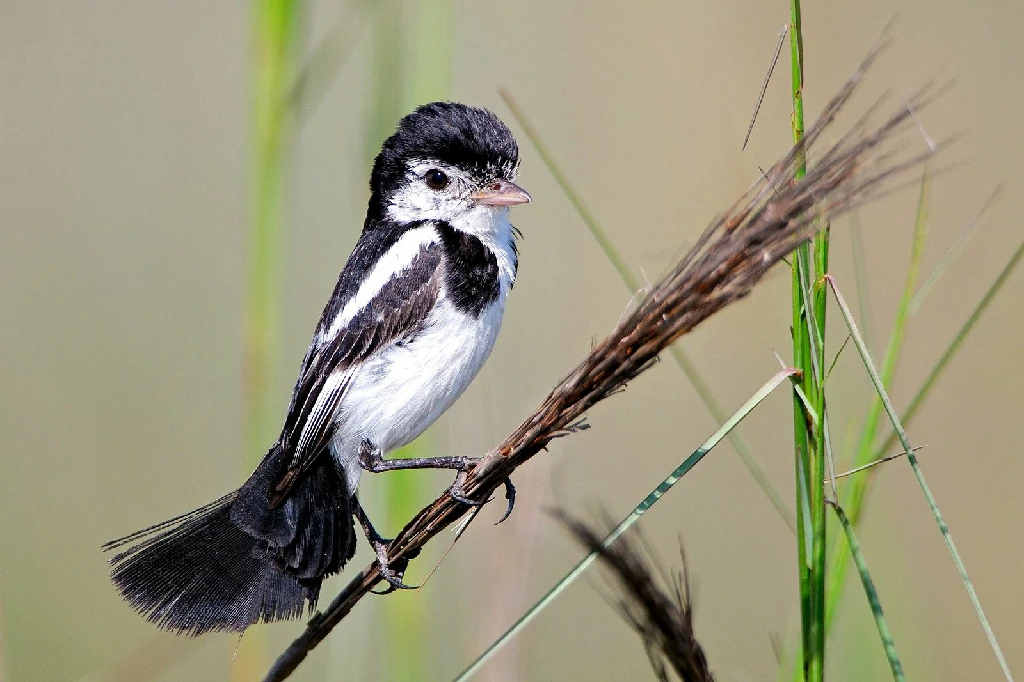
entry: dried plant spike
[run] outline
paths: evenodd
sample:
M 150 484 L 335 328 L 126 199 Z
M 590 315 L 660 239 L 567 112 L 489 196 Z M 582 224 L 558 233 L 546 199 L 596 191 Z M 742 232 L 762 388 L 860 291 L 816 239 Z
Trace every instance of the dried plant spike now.
M 619 596 L 614 603 L 625 621 L 641 636 L 649 659 L 659 679 L 668 682 L 667 668 L 671 667 L 683 682 L 714 682 L 706 657 L 694 631 L 690 584 L 684 556 L 680 550 L 683 569 L 670 577 L 671 592 L 667 592 L 659 583 L 656 573 L 664 574 L 646 554 L 642 537 L 623 535 L 609 548 L 602 542 L 605 534 L 559 510 L 555 516 L 587 551 L 596 553 L 613 577 Z M 612 524 L 606 516 L 604 525 L 610 528 Z
M 653 364 L 668 345 L 729 304 L 744 298 L 775 264 L 815 233 L 818 225 L 882 195 L 908 171 L 916 169 L 949 143 L 945 141 L 914 154 L 901 142 L 901 134 L 913 126 L 913 116 L 943 91 L 927 85 L 876 126 L 865 115 L 832 146 L 819 150 L 822 135 L 848 101 L 885 46 L 883 42 L 871 50 L 858 69 L 833 98 L 802 140 L 777 162 L 734 205 L 711 224 L 687 253 L 586 357 L 558 383 L 536 409 L 467 475 L 463 491 L 474 499 L 487 498 L 516 468 L 541 451 L 598 402 L 612 395 Z M 368 591 L 382 579 L 375 564 L 358 573 L 324 612 L 311 619 L 304 633 L 282 654 L 265 679 L 283 680 Z M 390 544 L 387 554 L 395 561 L 409 556 L 466 512 L 445 493 L 417 514 Z M 815 161 L 801 180 L 792 182 L 793 171 L 805 157 Z

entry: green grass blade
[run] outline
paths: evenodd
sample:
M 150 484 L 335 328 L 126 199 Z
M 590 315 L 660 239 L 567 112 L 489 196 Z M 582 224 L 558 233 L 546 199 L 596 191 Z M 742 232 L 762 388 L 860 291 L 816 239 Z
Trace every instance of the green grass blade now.
M 802 528 L 809 529 L 813 526 L 810 504 L 810 492 L 811 484 L 806 469 L 806 464 L 804 458 L 797 458 L 796 462 L 798 510 L 800 514 L 799 520 Z M 808 571 L 812 570 L 813 539 L 809 530 L 798 534 L 798 542 L 802 543 L 798 557 L 803 570 Z
M 822 226 L 810 244 L 801 245 L 795 252 L 792 261 L 792 305 L 793 363 L 802 373 L 801 385 L 803 397 L 794 390 L 793 402 L 795 467 L 797 474 L 797 505 L 801 512 L 798 525 L 798 575 L 800 588 L 802 675 L 809 682 L 821 682 L 824 674 L 825 643 L 824 600 L 826 523 L 822 480 L 825 474 L 825 410 L 824 375 L 825 297 L 819 281 L 828 272 L 829 226 Z M 791 60 L 792 134 L 798 152 L 794 180 L 801 180 L 807 170 L 802 145 L 804 134 L 804 61 L 801 0 L 791 0 L 790 36 Z M 807 418 L 811 411 L 819 416 L 815 421 Z M 812 410 L 804 410 L 805 399 Z
M 843 472 L 836 475 L 836 479 L 848 477 L 884 463 L 897 459 L 907 454 L 903 451 L 880 458 L 869 463 Z M 914 451 L 920 451 L 927 446 L 916 446 Z
M 831 445 L 831 434 L 829 424 L 828 411 L 824 412 L 823 435 L 824 439 L 826 471 L 825 470 L 826 481 L 830 488 L 832 493 L 833 499 L 837 499 L 836 482 L 836 467 L 833 453 Z
M 516 101 L 508 91 L 500 88 L 499 93 L 541 159 L 630 292 L 634 294 L 642 289 L 640 284 L 590 209 L 571 185 L 538 133 Z M 794 516 L 785 501 L 743 439 L 737 433 L 729 434 L 729 439 L 744 465 L 790 529 L 795 530 Z M 726 413 L 714 395 L 709 385 L 681 346 L 674 344 L 668 348 L 672 358 L 682 371 L 716 422 L 720 424 L 726 420 Z
M 245 432 L 242 468 L 245 476 L 251 473 L 267 448 L 277 436 L 279 396 L 274 392 L 279 352 L 279 315 L 281 295 L 281 275 L 284 247 L 286 178 L 292 142 L 293 124 L 292 108 L 284 105 L 287 88 L 293 77 L 300 36 L 302 4 L 288 0 L 256 0 L 253 6 L 254 21 L 253 84 L 253 132 L 250 176 L 249 221 L 247 258 L 245 404 Z M 258 631 L 241 641 L 232 664 L 232 679 L 255 679 L 265 670 L 266 632 Z
M 385 138 L 390 135 L 399 119 L 420 104 L 449 97 L 453 69 L 454 11 L 452 0 L 417 0 L 411 4 L 386 1 L 374 4 L 379 7 L 373 32 L 375 49 L 374 80 L 378 85 L 373 92 L 374 110 L 367 133 L 367 148 L 374 156 Z M 400 471 L 390 473 L 385 479 L 388 526 L 401 526 L 419 510 L 423 499 L 431 493 L 424 472 Z M 394 453 L 394 457 L 429 457 L 432 453 L 429 432 L 413 443 Z M 405 48 L 412 50 L 412 59 L 402 59 Z M 399 600 L 406 604 L 412 600 Z
M 399 119 L 419 104 L 449 97 L 453 66 L 454 14 L 452 0 L 416 0 L 412 2 L 382 0 L 376 3 L 376 12 L 371 32 L 374 46 L 372 108 L 366 142 L 368 155 L 376 155 L 384 139 L 392 133 Z M 382 606 L 383 629 L 387 632 L 382 642 L 402 642 L 401 655 L 383 655 L 383 674 L 387 679 L 406 680 L 428 679 L 436 668 L 437 657 L 431 642 L 430 600 L 426 599 L 388 599 Z M 394 471 L 384 476 L 379 485 L 384 506 L 384 529 L 399 529 L 418 512 L 424 501 L 432 495 L 434 477 L 421 471 Z M 396 458 L 432 456 L 431 430 L 413 442 L 391 455 Z M 385 644 L 381 654 L 390 653 L 391 645 Z
M 289 108 L 281 106 L 293 71 L 299 21 L 299 6 L 287 0 L 259 0 L 255 3 L 254 110 L 253 165 L 250 172 L 250 222 L 248 252 L 247 331 L 247 428 L 245 474 L 250 473 L 275 436 L 279 417 L 278 397 L 271 391 L 275 374 L 278 345 L 280 294 L 280 276 L 283 246 L 285 177 L 291 142 L 292 122 Z
M 335 82 L 343 67 L 352 53 L 353 49 L 360 41 L 369 23 L 359 12 L 364 3 L 355 3 L 346 13 L 343 20 L 339 20 L 314 47 L 289 88 L 286 105 L 294 109 L 298 124 L 305 122 L 319 106 L 325 96 Z
M 499 88 L 499 93 L 515 119 L 565 195 L 623 281 L 633 294 L 642 288 L 594 215 L 571 185 L 538 133 L 514 98 L 507 90 Z
M 926 167 L 922 175 L 916 211 L 911 254 L 903 291 L 883 360 L 881 376 L 884 385 L 891 387 L 903 347 L 910 306 L 916 287 L 926 241 L 927 209 L 929 193 L 928 171 Z M 845 583 L 850 555 L 839 542 L 833 544 L 830 563 L 831 569 L 826 590 L 825 627 L 830 627 L 836 614 Z M 870 404 L 851 468 L 857 468 L 880 458 L 874 456 L 873 444 L 875 440 L 882 411 L 882 403 L 876 394 Z M 853 479 L 845 491 L 845 512 L 854 525 L 858 523 L 871 476 L 867 475 Z
M 1024 241 L 1022 241 L 993 283 L 984 295 L 929 373 L 924 382 L 912 398 L 905 412 L 904 422 L 908 423 L 914 418 L 935 385 L 979 320 L 1016 268 L 1024 255 Z M 897 435 L 893 433 L 885 440 L 872 459 L 878 459 L 893 445 Z
M 980 224 L 980 218 L 992 204 L 1001 192 L 1002 186 L 1000 185 L 993 191 L 982 205 L 975 213 L 928 277 L 909 305 L 909 311 L 912 316 L 923 304 L 935 286 L 960 254 L 974 232 Z
M 893 640 L 883 613 L 882 606 L 852 525 L 841 506 L 833 502 L 832 506 L 845 533 L 850 552 L 853 557 L 880 637 L 892 672 L 893 678 L 896 682 L 903 682 L 905 678 L 900 660 L 897 654 Z
M 826 281 L 829 283 L 874 387 L 893 426 L 907 454 L 907 458 L 912 468 L 964 584 L 979 620 L 999 663 L 1005 677 L 1009 682 L 1013 679 L 1004 656 L 986 616 L 976 592 L 935 499 L 926 481 L 910 442 L 894 409 L 866 346 L 854 321 L 852 315 L 833 278 L 827 276 Z
M 393 132 L 398 121 L 406 112 L 407 99 L 404 94 L 407 86 L 407 74 L 402 56 L 405 31 L 402 19 L 401 4 L 395 0 L 381 0 L 370 31 L 371 51 L 371 85 L 367 97 L 369 104 L 364 141 L 367 166 L 372 161 L 380 150 L 382 142 Z
M 851 242 L 851 257 L 857 292 L 859 317 L 862 321 L 863 333 L 869 348 L 876 349 L 874 327 L 872 322 L 871 311 L 872 310 L 869 280 L 867 273 L 866 258 L 863 242 L 863 237 L 858 213 L 854 211 L 851 215 L 851 226 L 850 230 Z
M 782 383 L 797 373 L 795 369 L 784 369 L 774 375 L 734 413 L 703 443 L 675 469 L 620 522 L 604 539 L 603 546 L 608 547 L 628 529 L 732 430 L 748 414 Z M 596 560 L 597 553 L 589 553 L 579 562 L 503 634 L 490 645 L 485 651 L 456 678 L 456 682 L 463 682 L 471 678 L 495 654 L 558 596 Z
M 365 153 L 368 167 L 399 120 L 406 112 L 406 91 L 408 74 L 403 54 L 406 30 L 400 3 L 395 0 L 381 0 L 370 29 L 371 55 L 368 99 L 370 108 L 364 132 Z M 382 633 L 375 645 L 376 656 L 379 660 L 379 673 L 383 679 L 414 679 L 428 667 L 425 637 L 425 629 L 427 601 L 422 599 L 387 599 L 380 605 L 378 626 Z M 376 477 L 374 482 L 379 492 L 376 513 L 378 527 L 388 536 L 416 512 L 418 500 L 427 496 L 424 485 L 428 477 L 417 471 L 401 470 Z M 393 453 L 391 457 L 429 456 L 429 432 L 412 443 Z M 400 655 L 389 655 L 393 650 L 391 642 L 403 642 Z
M 407 109 L 420 104 L 450 97 L 454 70 L 455 22 L 456 16 L 453 0 L 416 0 L 411 44 L 413 55 L 410 67 L 411 75 L 408 91 L 409 101 Z
M 837 363 L 850 339 L 850 335 L 847 335 L 834 357 L 832 362 L 829 367 L 824 376 L 823 383 L 827 383 L 829 376 Z

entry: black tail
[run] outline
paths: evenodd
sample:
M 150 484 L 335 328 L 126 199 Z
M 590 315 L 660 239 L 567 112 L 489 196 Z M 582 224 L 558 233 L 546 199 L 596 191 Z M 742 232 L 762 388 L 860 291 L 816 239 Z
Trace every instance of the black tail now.
M 318 597 L 323 577 L 339 571 L 355 552 L 355 536 L 350 492 L 329 456 L 321 456 L 294 486 L 287 500 L 275 509 L 269 509 L 269 491 L 287 462 L 285 453 L 275 444 L 242 488 L 202 508 L 104 545 L 105 550 L 131 545 L 111 559 L 112 580 L 125 599 L 139 612 L 159 627 L 195 636 L 210 631 L 242 631 L 256 622 L 300 618 L 307 603 L 312 608 Z

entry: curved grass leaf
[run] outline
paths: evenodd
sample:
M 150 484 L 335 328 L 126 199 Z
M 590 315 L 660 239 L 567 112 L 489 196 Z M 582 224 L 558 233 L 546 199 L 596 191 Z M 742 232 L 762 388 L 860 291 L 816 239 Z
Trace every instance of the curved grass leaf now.
M 627 530 L 734 428 L 738 423 L 783 382 L 797 373 L 795 369 L 784 369 L 774 375 L 732 415 L 698 448 L 677 467 L 618 524 L 603 540 L 603 546 L 608 547 Z M 586 555 L 535 604 L 502 635 L 491 644 L 475 661 L 456 677 L 456 682 L 463 682 L 471 678 L 495 654 L 558 596 L 597 559 L 597 552 L 591 552 Z
M 913 449 L 889 398 L 871 357 L 849 309 L 832 277 L 827 275 L 826 280 L 831 288 L 870 378 L 902 445 L 907 453 L 907 458 L 912 468 L 964 584 L 979 620 L 999 663 L 1005 678 L 1009 682 L 1013 679 L 1004 655 L 999 645 L 962 560 L 940 511 L 935 498 L 928 486 Z
M 893 640 L 883 613 L 879 597 L 851 523 L 841 506 L 833 502 L 831 505 L 837 516 L 846 536 L 850 551 L 854 559 L 881 640 L 895 682 L 903 682 L 905 678 L 900 660 L 897 654 Z
M 912 250 L 902 296 L 897 311 L 883 361 L 881 376 L 884 385 L 891 387 L 903 347 L 910 306 L 917 283 L 926 240 L 927 209 L 929 193 L 928 173 L 926 167 L 921 179 L 912 240 Z M 826 597 L 825 622 L 828 629 L 834 620 L 843 591 L 850 556 L 839 543 L 833 543 Z M 871 403 L 861 431 L 861 435 L 851 468 L 859 468 L 879 458 L 873 457 L 872 445 L 875 439 L 882 411 L 882 401 L 875 396 Z M 858 522 L 871 476 L 863 476 L 853 479 L 845 492 L 845 512 L 855 526 Z

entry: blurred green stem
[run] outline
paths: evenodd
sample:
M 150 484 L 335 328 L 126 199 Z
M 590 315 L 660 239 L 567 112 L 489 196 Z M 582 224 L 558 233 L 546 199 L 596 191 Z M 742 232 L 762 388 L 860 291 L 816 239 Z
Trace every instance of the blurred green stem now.
M 1024 255 L 1024 241 L 1022 241 L 1000 273 L 979 302 L 934 366 L 919 389 L 912 398 L 906 410 L 903 422 L 909 424 L 922 406 L 948 365 L 956 355 L 980 318 L 997 295 L 1005 283 L 1015 270 Z M 876 451 L 873 459 L 877 459 L 892 447 L 897 439 L 897 435 L 894 430 Z
M 254 98 L 253 105 L 254 134 L 250 186 L 250 222 L 248 252 L 246 411 L 246 450 L 245 473 L 250 473 L 275 436 L 279 420 L 277 400 L 272 389 L 276 375 L 278 348 L 281 267 L 283 247 L 285 177 L 292 138 L 291 107 L 282 106 L 293 72 L 301 5 L 290 0 L 256 0 L 255 10 Z
M 797 479 L 798 533 L 798 570 L 801 600 L 802 664 L 804 678 L 809 682 L 820 682 L 823 678 L 825 647 L 824 597 L 826 524 L 823 481 L 826 475 L 824 364 L 825 298 L 820 282 L 827 272 L 829 231 L 826 225 L 813 239 L 813 243 L 800 246 L 794 254 L 792 264 L 792 306 L 793 364 L 803 372 L 800 382 L 804 396 L 793 391 L 794 437 Z M 791 72 L 793 112 L 791 120 L 794 144 L 798 147 L 798 165 L 794 179 L 798 180 L 804 176 L 806 169 L 802 146 L 804 131 L 804 60 L 800 0 L 791 0 Z
M 381 142 L 393 132 L 396 123 L 405 113 L 406 102 L 403 91 L 407 77 L 404 67 L 405 30 L 403 3 L 398 0 L 382 0 L 378 5 L 371 36 L 372 43 L 371 88 L 368 98 L 370 105 L 365 141 L 367 156 L 371 159 L 380 150 Z M 419 679 L 428 668 L 424 626 L 426 619 L 426 604 L 423 599 L 397 594 L 396 598 L 384 600 L 380 612 L 383 635 L 378 637 L 377 652 L 381 679 L 400 681 Z M 416 471 L 395 471 L 373 477 L 374 489 L 379 492 L 383 521 L 378 527 L 390 536 L 416 511 L 427 477 Z M 429 456 L 429 435 L 425 434 L 392 457 Z
M 857 292 L 858 308 L 866 343 L 870 349 L 875 349 L 875 337 L 871 301 L 869 277 L 867 273 L 866 257 L 863 240 L 863 236 L 858 213 L 854 212 L 851 216 L 851 226 L 850 230 L 851 242 L 851 258 L 853 266 Z
M 385 138 L 392 133 L 399 119 L 419 104 L 449 97 L 453 69 L 454 7 L 451 0 L 384 0 L 378 4 L 373 32 L 373 89 L 370 96 L 371 106 L 366 142 L 369 156 L 376 154 Z M 436 668 L 436 661 L 431 649 L 429 602 L 421 596 L 412 598 L 397 595 L 385 603 L 383 611 L 386 644 L 384 674 L 385 679 L 402 681 L 429 679 Z M 395 471 L 375 478 L 386 511 L 382 527 L 390 530 L 402 527 L 420 508 L 424 499 L 431 495 L 433 477 L 421 471 Z M 432 453 L 429 431 L 393 457 L 427 457 Z M 392 643 L 400 643 L 401 655 L 393 655 Z
M 245 377 L 246 405 L 243 471 L 248 476 L 277 434 L 279 402 L 274 390 L 278 351 L 281 264 L 283 248 L 285 181 L 292 137 L 292 108 L 284 105 L 286 90 L 293 77 L 303 4 L 292 0 L 256 0 L 253 6 L 254 53 L 253 58 L 253 135 L 251 155 L 246 317 L 246 366 Z M 243 639 L 233 662 L 232 677 L 239 680 L 255 679 L 265 671 L 265 643 L 260 630 Z

